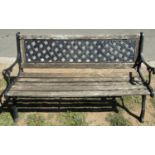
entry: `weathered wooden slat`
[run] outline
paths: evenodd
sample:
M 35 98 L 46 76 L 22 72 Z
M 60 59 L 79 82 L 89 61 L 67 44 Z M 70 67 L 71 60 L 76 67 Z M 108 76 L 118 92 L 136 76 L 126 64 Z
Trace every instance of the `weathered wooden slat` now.
M 71 85 L 60 87 L 59 85 L 55 86 L 39 85 L 40 86 L 36 85 L 35 86 L 33 85 L 16 85 L 12 86 L 11 91 L 13 90 L 26 91 L 84 91 L 84 90 L 88 91 L 92 91 L 107 90 L 125 90 L 123 91 L 128 90 L 140 89 L 144 89 L 146 88 L 142 85 L 133 85 L 129 84 L 123 85 L 119 84 L 121 85 L 114 85 L 104 86 L 100 86 L 100 84 L 96 85 L 90 86 L 69 86 Z
M 106 82 L 110 81 L 108 82 L 112 81 L 115 82 L 113 81 L 118 82 L 128 81 L 130 80 L 129 77 L 117 77 L 113 78 L 115 77 L 111 78 L 67 78 L 61 77 L 63 78 L 18 78 L 17 81 L 20 82 L 43 82 L 44 80 L 44 83 L 57 82 Z
M 127 95 L 125 96 L 130 95 L 149 95 L 149 94 L 148 90 L 144 90 L 145 89 L 141 90 L 130 90 L 126 91 L 122 90 L 104 91 L 65 91 L 57 92 L 53 92 L 47 91 L 49 92 L 33 91 L 9 91 L 6 95 L 11 97 L 11 96 L 28 97 L 95 97 L 112 96 L 122 96 Z
M 134 64 L 135 63 L 125 63 L 121 62 L 123 63 L 23 63 L 22 66 L 24 68 L 92 68 L 101 69 L 106 68 L 104 69 L 109 68 L 117 69 L 122 68 L 120 69 L 125 68 L 123 69 L 129 68 L 133 68 Z
M 132 84 L 128 82 L 65 82 L 57 83 L 59 82 L 53 83 L 55 82 L 51 83 L 46 83 L 42 81 L 43 82 L 38 83 L 30 82 L 17 82 L 16 81 L 15 86 L 19 86 L 19 85 L 23 87 L 26 85 L 29 86 L 51 86 L 49 87 L 56 86 L 69 86 L 67 85 L 72 86 L 99 86 L 97 85 L 102 86 L 114 86 L 112 85 L 117 86 L 118 84 L 118 86 L 122 85 L 120 86 L 127 86 Z M 137 85 L 142 85 L 142 82 L 140 81 L 138 81 Z
M 21 55 L 22 63 L 26 63 L 26 54 L 25 56 L 26 50 L 24 46 L 24 40 L 20 40 L 20 45 Z
M 124 69 L 97 69 L 87 68 L 83 69 L 71 68 L 46 68 L 48 69 L 44 68 L 26 68 L 28 69 L 24 69 L 24 73 L 61 73 L 66 74 L 73 73 L 77 74 L 75 73 L 81 74 L 85 73 L 86 74 L 107 74 L 105 75 L 110 74 L 120 73 L 123 74 L 128 74 L 129 72 L 136 73 L 134 72 L 138 73 L 137 72 L 134 68 Z
M 62 40 L 66 39 L 64 40 L 73 39 L 91 39 L 89 40 L 94 39 L 132 39 L 139 38 L 140 36 L 140 34 L 128 34 L 114 35 L 110 34 L 112 35 L 50 35 L 52 34 L 48 35 L 37 35 L 25 34 L 27 35 L 23 34 L 20 34 L 20 39 L 55 39 Z
M 22 74 L 18 77 L 25 78 L 50 78 L 55 77 L 53 78 L 60 77 L 73 77 L 71 78 L 76 77 L 80 77 L 78 78 L 82 77 L 80 78 L 84 77 L 82 78 L 89 77 L 94 78 L 99 77 L 97 78 L 104 77 L 113 77 L 117 76 L 117 74 L 109 75 L 109 76 L 101 74 L 86 74 L 72 73 L 67 74 L 61 73 L 53 73 L 49 74 L 45 73 L 47 74 L 41 73 L 24 73 Z M 124 75 L 122 74 L 123 77 L 127 77 L 130 75 Z
M 123 77 L 121 76 L 125 77 L 129 77 L 129 73 L 123 72 L 125 73 L 121 72 L 117 72 L 111 73 L 112 72 L 102 73 L 103 72 L 99 73 L 101 72 L 95 73 L 97 72 L 91 73 L 86 73 L 88 72 L 84 73 L 77 72 L 73 73 L 75 72 L 71 73 L 23 73 L 25 72 L 21 73 L 19 77 L 25 77 L 23 78 L 27 77 L 38 78 L 45 77 L 43 78 L 47 77 L 51 77 L 49 78 L 54 77 L 93 77 L 91 78 L 95 77 L 99 77 L 97 78 L 104 77 Z M 132 72 L 132 76 L 137 77 L 138 77 L 138 74 L 136 72 Z

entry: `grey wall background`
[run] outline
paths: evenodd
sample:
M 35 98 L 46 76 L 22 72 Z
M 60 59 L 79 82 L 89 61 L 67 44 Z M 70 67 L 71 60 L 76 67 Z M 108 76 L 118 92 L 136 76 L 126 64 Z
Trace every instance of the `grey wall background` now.
M 53 29 L 47 30 L 49 29 L 44 30 L 44 29 L 39 30 L 25 29 L 19 30 L 21 29 L 0 29 L 0 57 L 16 57 L 16 43 L 15 36 L 16 32 L 26 33 L 31 34 L 87 34 L 91 35 L 98 34 L 118 34 L 127 33 L 132 34 L 137 33 L 144 32 L 145 37 L 144 46 L 144 55 L 147 60 L 151 61 L 155 61 L 155 29 L 144 29 L 146 30 L 140 29 L 129 29 L 131 30 L 123 29 L 119 29 L 113 30 L 115 29 L 109 30 L 111 29 L 105 30 L 107 29 L 73 29 Z

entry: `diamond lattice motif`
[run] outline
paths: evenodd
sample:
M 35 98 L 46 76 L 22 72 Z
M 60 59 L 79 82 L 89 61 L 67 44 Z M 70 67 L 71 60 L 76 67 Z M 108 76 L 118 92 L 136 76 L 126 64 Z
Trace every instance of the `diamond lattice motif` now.
M 30 39 L 26 39 L 24 42 L 25 47 L 26 51 L 25 55 L 26 59 L 26 62 L 31 63 L 106 63 L 111 62 L 116 63 L 123 62 L 127 63 L 135 61 L 134 60 L 135 51 L 136 45 L 136 40 L 53 40 L 33 39 L 35 40 Z

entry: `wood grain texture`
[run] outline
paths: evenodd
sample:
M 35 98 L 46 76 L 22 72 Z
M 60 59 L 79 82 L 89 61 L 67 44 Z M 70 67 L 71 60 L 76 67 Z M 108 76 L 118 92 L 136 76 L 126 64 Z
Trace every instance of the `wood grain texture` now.
M 120 84 L 122 83 L 116 85 L 109 82 L 109 85 L 103 85 L 99 83 L 95 85 L 76 85 L 78 84 L 74 85 L 70 85 L 70 83 L 68 83 L 68 85 L 59 86 L 59 84 L 55 85 L 43 85 L 45 84 L 39 85 L 41 84 L 37 85 L 24 84 L 17 85 L 15 84 L 10 90 L 28 91 L 82 91 L 86 90 L 90 91 L 107 90 L 129 90 L 140 89 L 144 89 L 146 88 L 142 85 L 132 85 L 128 83 L 124 84 Z
M 68 72 L 64 74 L 59 74 L 55 72 L 55 74 L 52 74 L 53 78 L 50 73 L 44 73 L 42 77 L 40 73 L 24 73 L 19 76 L 21 76 L 17 81 L 11 88 L 7 95 L 10 96 L 20 96 L 25 97 L 30 95 L 30 97 L 87 97 L 108 96 L 113 96 L 132 95 L 136 95 L 149 94 L 149 92 L 146 88 L 146 87 L 142 85 L 141 81 L 137 78 L 138 83 L 134 85 L 129 82 L 129 76 L 126 71 L 123 75 L 122 71 L 117 70 L 119 71 L 115 72 L 115 76 L 111 77 L 107 77 L 111 75 L 111 73 L 107 73 L 107 75 L 103 74 L 106 77 L 99 77 L 99 75 L 95 74 L 91 74 L 90 70 L 90 74 L 83 74 L 86 72 L 82 72 L 84 73 L 77 75 L 79 74 L 73 75 L 76 77 L 66 77 L 66 75 L 73 76 L 71 73 L 67 74 Z M 83 78 L 83 75 L 87 76 Z M 96 76 L 94 77 L 91 76 Z
M 37 71 L 28 70 L 28 72 L 25 72 L 21 73 L 17 81 L 22 82 L 26 82 L 43 83 L 41 82 L 48 83 L 56 82 L 60 83 L 65 82 L 71 82 L 69 83 L 75 82 L 79 82 L 77 83 L 84 82 L 109 82 L 107 81 L 114 82 L 121 82 L 125 81 L 125 82 L 130 80 L 130 73 L 132 73 L 132 75 L 136 80 L 140 81 L 139 76 L 135 70 L 133 69 L 104 69 L 80 69 L 55 69 L 51 70 L 45 69 L 47 70 L 40 70 L 40 69 Z
M 109 70 L 108 72 L 108 70 L 104 71 L 103 70 L 99 71 L 100 70 L 96 71 L 95 70 L 93 71 L 84 71 L 84 70 L 82 71 L 74 70 L 74 72 L 67 71 L 61 72 L 61 69 L 60 71 L 56 71 L 50 72 L 50 71 L 43 73 L 45 72 L 40 73 L 30 72 L 25 72 L 21 73 L 19 77 L 26 78 L 31 78 L 29 77 L 36 78 L 44 78 L 48 77 L 46 78 L 59 77 L 84 77 L 82 78 L 88 77 L 92 77 L 90 78 L 96 77 L 100 78 L 101 77 L 129 77 L 129 75 L 131 72 L 134 77 L 138 77 L 138 73 L 137 72 L 133 70 L 132 72 L 124 71 L 124 72 L 117 70 L 119 71 L 116 71 L 112 70 L 114 71 Z
M 72 77 L 65 78 L 61 78 L 62 77 L 58 78 L 18 78 L 17 81 L 20 82 L 38 82 L 36 83 L 40 82 L 38 83 L 42 82 L 47 83 L 56 82 L 60 83 L 61 82 L 71 82 L 69 83 L 76 82 L 106 82 L 110 81 L 110 82 L 114 81 L 116 82 L 129 81 L 129 77 L 122 77 L 108 78 L 109 77 L 101 78 L 77 78 L 79 77 L 75 78 L 70 78 Z
M 77 81 L 79 82 L 48 82 L 50 83 L 46 82 L 42 82 L 36 83 L 38 82 L 34 83 L 36 82 L 16 82 L 13 86 L 13 87 L 15 86 L 19 86 L 24 87 L 25 85 L 30 86 L 50 86 L 48 87 L 56 86 L 60 86 L 58 87 L 65 86 L 121 86 L 119 85 L 123 86 L 121 87 L 130 85 L 132 84 L 126 81 L 124 82 L 125 81 L 117 82 L 118 81 L 108 82 L 109 81 L 105 82 L 83 82 Z M 133 86 L 137 85 L 136 86 L 142 85 L 142 82 L 138 81 L 140 82 L 138 82 L 134 85 Z
M 102 69 L 107 68 L 114 69 L 125 68 L 123 69 L 129 68 L 133 68 L 134 64 L 135 63 L 23 63 L 22 66 L 24 68 L 91 68 Z
M 141 90 L 141 91 L 137 89 L 138 90 L 131 90 L 125 91 L 120 90 L 106 91 L 67 91 L 55 92 L 51 92 L 47 91 L 49 92 L 33 91 L 10 91 L 7 93 L 7 97 L 8 96 L 12 97 L 11 96 L 28 97 L 95 97 L 112 96 L 119 96 L 136 95 L 144 95 L 144 94 L 148 95 L 151 94 L 147 91 L 149 90 Z
M 54 34 L 45 35 L 41 34 L 43 35 L 38 35 L 24 34 L 20 34 L 20 39 L 24 40 L 25 39 L 56 39 L 60 40 L 69 39 L 132 39 L 139 38 L 140 36 L 140 34 L 129 34 L 113 35 L 52 35 Z
M 85 73 L 86 74 L 107 74 L 105 75 L 110 74 L 119 74 L 117 73 L 124 74 L 128 74 L 130 72 L 137 73 L 137 72 L 134 68 L 124 69 L 99 69 L 87 68 L 83 69 L 82 67 L 82 69 L 78 68 L 25 68 L 24 71 L 24 73 L 56 73 L 71 74 L 81 74 Z

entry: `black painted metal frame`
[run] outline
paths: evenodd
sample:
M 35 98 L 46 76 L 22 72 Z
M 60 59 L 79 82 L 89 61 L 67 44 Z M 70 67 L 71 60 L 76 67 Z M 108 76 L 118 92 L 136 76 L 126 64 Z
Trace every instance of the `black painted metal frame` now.
M 15 62 L 9 67 L 4 70 L 3 70 L 2 74 L 6 82 L 6 87 L 3 91 L 0 96 L 0 99 L 1 109 L 3 105 L 2 103 L 2 99 L 4 96 L 4 99 L 8 102 L 8 106 L 10 109 L 11 115 L 12 113 L 13 120 L 16 121 L 18 117 L 18 114 L 16 106 L 16 97 L 12 98 L 11 98 L 7 96 L 6 95 L 6 94 L 11 86 L 15 83 L 16 80 L 19 76 L 21 71 L 22 73 L 23 69 L 21 66 L 21 56 L 20 45 L 20 41 L 19 37 L 20 33 L 18 32 L 16 35 L 17 51 L 17 56 Z M 11 74 L 13 70 L 16 65 L 18 65 L 18 72 L 16 76 L 16 77 L 11 76 Z M 9 104 L 10 103 L 12 104 Z
M 153 97 L 154 97 L 154 93 L 153 89 L 150 84 L 151 83 L 152 75 L 153 74 L 155 74 L 155 68 L 148 64 L 145 60 L 142 53 L 143 53 L 143 49 L 144 37 L 143 33 L 141 33 L 140 36 L 139 51 L 139 53 L 137 59 L 137 60 L 134 67 L 135 67 L 135 68 L 139 74 L 140 77 L 143 83 L 148 89 L 150 92 L 150 96 Z M 143 74 L 142 73 L 141 69 L 142 65 L 145 65 L 147 69 L 148 73 L 148 80 L 145 79 Z
M 19 34 L 20 34 L 19 31 L 16 35 L 17 49 L 17 56 L 15 62 L 9 67 L 4 70 L 3 71 L 2 73 L 4 78 L 6 82 L 6 87 L 2 93 L 0 97 L 1 101 L 2 100 L 3 95 L 6 100 L 7 98 L 7 96 L 5 95 L 11 86 L 12 85 L 13 85 L 16 80 L 19 76 L 20 72 L 24 70 L 21 68 L 21 56 L 20 45 Z M 18 73 L 16 77 L 12 77 L 11 74 L 13 70 L 16 65 L 18 65 Z M 2 101 L 1 102 L 2 104 Z
M 20 42 L 20 34 L 19 31 L 16 35 L 17 47 L 17 57 L 14 63 L 9 67 L 2 72 L 4 78 L 7 84 L 5 89 L 0 96 L 0 101 L 2 106 L 2 98 L 4 97 L 10 103 L 11 107 L 12 114 L 15 122 L 18 116 L 17 113 L 17 109 L 15 103 L 16 105 L 16 97 L 12 98 L 7 97 L 6 94 L 11 86 L 13 85 L 16 80 L 19 76 L 22 71 L 23 73 L 23 69 L 21 63 L 22 63 Z M 144 37 L 143 33 L 140 33 L 139 49 L 137 59 L 135 63 L 134 67 L 137 71 L 138 72 L 141 79 L 143 83 L 148 89 L 150 92 L 150 96 L 153 97 L 154 97 L 154 93 L 153 89 L 150 84 L 151 82 L 151 75 L 154 74 L 155 74 L 155 68 L 149 65 L 144 59 L 143 54 L 142 56 L 143 48 Z M 140 121 L 143 122 L 144 120 L 145 107 L 146 95 L 142 95 L 142 105 L 140 117 Z M 148 73 L 148 80 L 145 79 L 144 76 L 141 71 L 142 64 L 146 66 Z M 18 69 L 18 73 L 16 77 L 12 77 L 11 74 L 13 70 L 16 65 L 18 65 L 19 71 Z
M 147 88 L 149 90 L 151 98 L 152 97 L 154 97 L 154 92 L 152 86 L 149 84 L 151 84 L 152 74 L 155 74 L 155 68 L 148 64 L 145 60 L 143 56 L 143 49 L 144 39 L 144 35 L 141 31 L 140 35 L 139 50 L 139 51 L 138 55 L 137 60 L 134 66 L 137 71 L 138 72 L 141 79 L 143 83 Z M 140 122 L 144 122 L 145 109 L 146 95 L 142 95 L 142 104 L 140 118 Z M 147 69 L 148 73 L 148 79 L 145 79 L 143 74 L 142 73 L 141 68 L 142 70 L 142 65 L 145 65 Z

